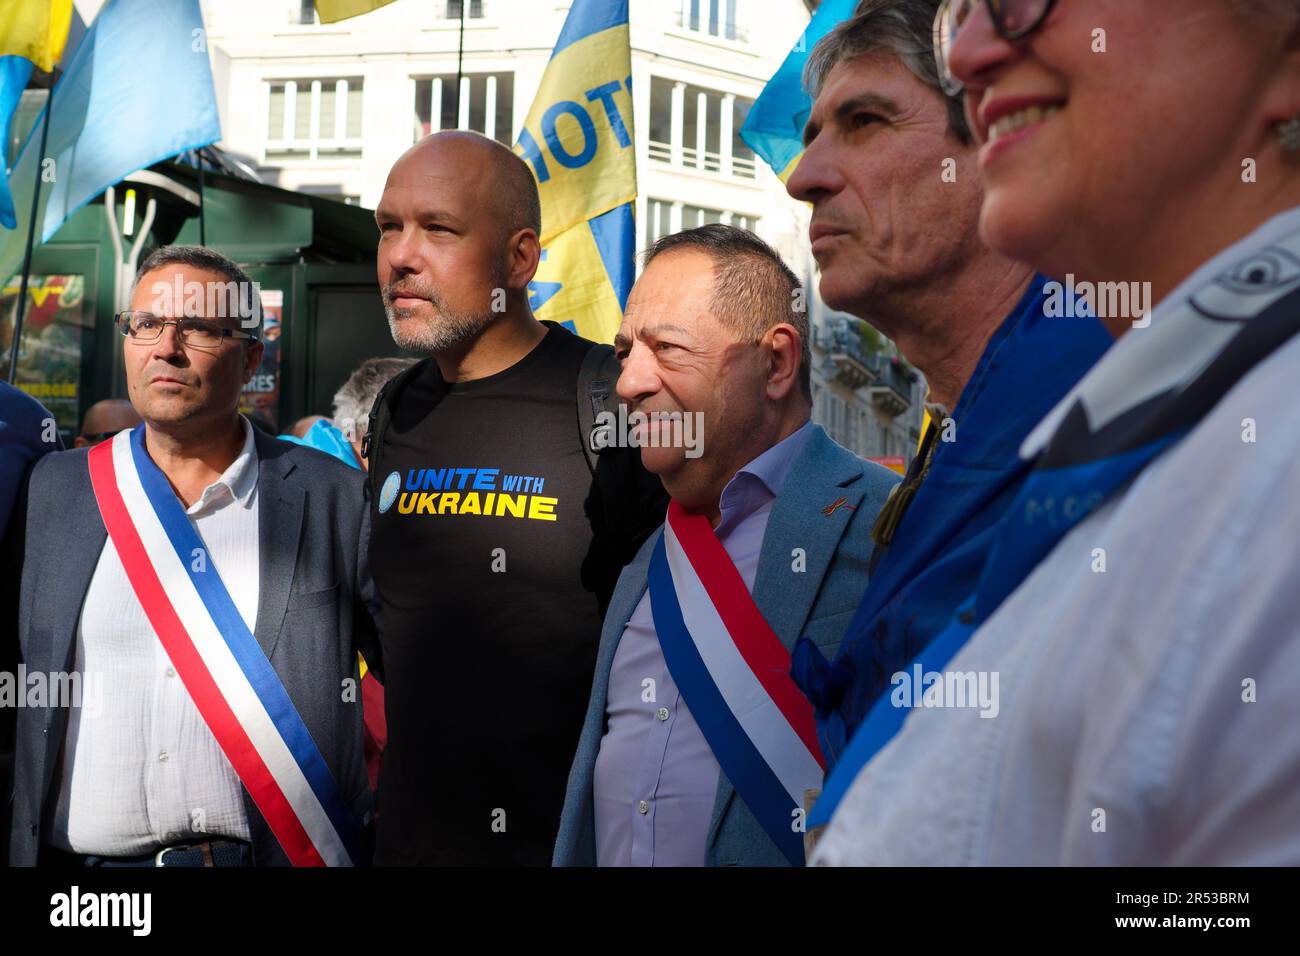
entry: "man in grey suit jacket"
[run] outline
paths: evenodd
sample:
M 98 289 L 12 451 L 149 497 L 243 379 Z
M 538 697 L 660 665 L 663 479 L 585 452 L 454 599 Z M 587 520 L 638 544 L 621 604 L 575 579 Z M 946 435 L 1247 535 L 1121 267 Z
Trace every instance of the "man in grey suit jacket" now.
M 666 237 L 656 244 L 631 295 L 615 346 L 623 365 L 617 390 L 634 412 L 703 418 L 704 443 L 693 455 L 667 440 L 666 423 L 642 425 L 636 436 L 647 468 L 660 476 L 680 513 L 706 517 L 762 616 L 787 652 L 802 634 L 832 653 L 853 616 L 864 584 L 871 547 L 869 529 L 897 476 L 852 455 L 810 422 L 807 316 L 798 307 L 798 282 L 776 253 L 747 231 L 715 224 Z M 679 687 L 684 672 L 670 661 L 659 604 L 652 605 L 648 580 L 664 533 L 661 528 L 622 572 L 605 620 L 590 703 L 570 776 L 554 858 L 555 865 L 784 865 L 800 861 L 797 841 L 774 841 L 772 828 L 799 831 L 800 808 L 782 805 L 777 820 L 761 819 L 732 784 L 711 738 L 712 723 Z M 696 643 L 727 638 L 691 632 Z
M 236 412 L 240 391 L 260 360 L 259 321 L 196 313 L 194 303 L 167 302 L 158 290 L 227 282 L 252 284 L 233 262 L 198 247 L 167 247 L 151 255 L 141 267 L 130 311 L 119 318 L 130 398 L 144 420 L 143 448 L 165 478 L 207 553 L 195 559 L 211 562 L 314 743 L 360 836 L 350 848 L 354 862 L 365 862 L 371 799 L 364 763 L 357 652 L 381 667 L 366 558 L 368 520 L 363 475 L 326 455 L 263 435 Z M 32 472 L 24 510 L 24 551 L 18 615 L 19 653 L 26 674 L 78 675 L 77 691 L 18 710 L 9 858 L 10 865 L 101 866 L 162 866 L 288 865 L 291 861 L 186 688 L 186 669 L 163 648 L 98 507 L 88 464 L 91 449 L 46 455 Z

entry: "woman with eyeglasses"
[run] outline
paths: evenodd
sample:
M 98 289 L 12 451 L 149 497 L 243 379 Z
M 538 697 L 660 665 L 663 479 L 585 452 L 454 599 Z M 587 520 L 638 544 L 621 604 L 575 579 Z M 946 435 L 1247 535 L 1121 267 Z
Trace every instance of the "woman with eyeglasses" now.
M 869 715 L 829 781 L 811 821 L 833 812 L 811 861 L 820 864 L 1294 865 L 1300 862 L 1300 406 L 1295 393 L 1300 374 L 1300 0 L 947 0 L 935 21 L 936 56 L 949 89 L 964 88 L 985 189 L 980 228 L 986 243 L 1089 295 L 1117 342 L 1021 447 L 1036 467 L 1003 526 L 977 593 Z

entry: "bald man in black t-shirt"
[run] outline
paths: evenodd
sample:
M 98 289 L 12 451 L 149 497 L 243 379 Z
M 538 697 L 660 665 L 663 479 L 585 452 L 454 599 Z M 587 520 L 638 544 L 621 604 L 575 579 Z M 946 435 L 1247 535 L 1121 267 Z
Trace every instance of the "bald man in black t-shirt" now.
M 527 288 L 539 262 L 540 211 L 535 181 L 527 165 L 507 148 L 478 134 L 445 131 L 422 140 L 394 164 L 377 211 L 379 281 L 394 340 L 403 348 L 431 355 L 386 390 L 370 464 L 373 497 L 371 567 L 383 606 L 388 745 L 381 774 L 377 864 L 549 864 L 569 770 L 590 692 L 602 610 L 620 570 L 662 518 L 666 498 L 657 480 L 643 470 L 635 447 L 602 454 L 595 483 L 577 424 L 577 381 L 591 342 L 531 315 Z

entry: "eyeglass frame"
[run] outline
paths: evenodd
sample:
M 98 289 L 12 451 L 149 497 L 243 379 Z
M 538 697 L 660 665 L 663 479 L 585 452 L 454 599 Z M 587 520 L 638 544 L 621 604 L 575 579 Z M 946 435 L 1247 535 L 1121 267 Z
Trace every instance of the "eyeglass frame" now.
M 113 438 L 119 432 L 113 431 L 108 432 L 104 432 L 89 434 L 82 434 L 74 437 L 88 440 L 94 445 Z
M 932 36 L 937 73 L 942 91 L 951 96 L 955 96 L 964 90 L 964 84 L 955 79 L 948 66 L 947 59 L 943 52 L 944 42 L 941 24 L 945 15 L 956 3 L 968 2 L 973 6 L 981 0 L 943 0 L 936 13 L 932 31 Z M 1054 8 L 1057 0 L 1046 0 L 1042 13 L 1026 27 L 1015 31 L 1008 31 L 1003 24 L 1003 15 L 994 9 L 994 0 L 982 0 L 996 32 L 1003 40 L 1017 41 L 1025 38 L 1040 28 Z
M 246 340 L 256 342 L 261 341 L 260 336 L 240 330 L 227 328 L 216 324 L 215 320 L 191 316 L 186 316 L 179 319 L 168 319 L 143 310 L 125 310 L 115 314 L 114 323 L 123 337 L 130 341 L 140 341 L 147 345 L 160 340 L 168 324 L 176 327 L 178 340 L 184 345 L 200 348 L 219 348 L 228 339 Z M 188 342 L 181 328 L 181 323 L 187 321 L 205 322 L 214 324 L 220 333 L 221 342 L 213 346 L 198 345 Z M 130 333 L 130 317 L 136 314 L 147 315 L 160 321 L 162 325 L 156 338 L 138 340 Z

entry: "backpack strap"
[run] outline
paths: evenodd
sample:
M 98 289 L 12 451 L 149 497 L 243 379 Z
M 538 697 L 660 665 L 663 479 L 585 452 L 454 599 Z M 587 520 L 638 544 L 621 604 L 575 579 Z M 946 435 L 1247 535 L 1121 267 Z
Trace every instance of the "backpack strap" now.
M 367 460 L 368 468 L 367 480 L 374 500 L 378 500 L 378 484 L 382 476 L 379 464 L 382 447 L 383 433 L 391 419 L 393 407 L 408 384 L 418 376 L 430 358 L 419 362 L 394 376 L 386 382 L 377 395 L 368 416 L 366 433 L 361 441 L 361 457 Z
M 576 401 L 580 439 L 590 471 L 595 474 L 597 458 L 601 450 L 595 442 L 594 435 L 600 414 L 607 411 L 616 415 L 619 401 L 615 388 L 620 368 L 613 346 L 606 344 L 594 344 L 583 358 L 576 385 Z M 381 460 L 384 432 L 391 418 L 392 410 L 406 386 L 420 374 L 427 359 L 393 377 L 381 388 L 369 413 L 366 433 L 361 442 L 361 454 L 368 462 L 372 494 L 377 494 L 376 484 L 382 471 Z
M 580 438 L 590 471 L 595 475 L 598 456 L 603 447 L 596 444 L 595 433 L 599 416 L 603 411 L 616 415 L 619 402 L 615 387 L 620 371 L 620 366 L 613 347 L 607 344 L 594 344 L 584 356 L 577 381 L 577 394 L 576 399 Z

